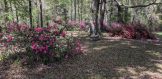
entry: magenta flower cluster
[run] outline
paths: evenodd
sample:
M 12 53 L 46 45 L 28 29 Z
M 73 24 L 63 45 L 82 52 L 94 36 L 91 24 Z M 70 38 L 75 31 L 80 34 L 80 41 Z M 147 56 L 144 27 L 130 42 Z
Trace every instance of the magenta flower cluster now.
M 79 21 L 69 20 L 68 23 L 69 26 L 75 28 L 76 28 L 76 26 L 80 28 L 81 29 L 85 29 L 86 25 L 85 21 Z
M 78 39 L 75 43 L 76 45 L 74 46 L 76 46 L 74 50 L 75 54 L 76 52 L 77 54 L 82 52 L 82 48 L 81 43 Z
M 7 28 L 7 35 L 3 35 L 1 33 L 0 37 L 4 38 L 3 37 L 5 36 L 5 40 L 8 44 L 14 40 L 17 42 L 13 43 L 14 44 L 19 43 L 16 40 L 28 40 L 23 44 L 27 43 L 27 48 L 29 48 L 31 49 L 26 51 L 28 51 L 35 54 L 39 56 L 46 55 L 53 57 L 65 57 L 70 56 L 76 54 L 74 55 L 81 53 L 81 44 L 79 40 L 78 41 L 74 41 L 74 38 L 70 36 L 68 36 L 66 31 L 59 28 L 64 28 L 58 24 L 54 22 L 53 23 L 49 23 L 47 27 L 37 27 L 33 28 L 29 27 L 26 23 L 21 23 L 19 24 L 15 22 L 10 22 L 12 23 L 8 23 Z M 76 24 L 80 24 L 81 28 L 84 28 L 85 24 L 85 22 L 81 22 Z M 76 23 L 71 22 L 72 25 Z M 60 20 L 57 21 L 61 22 Z M 0 41 L 1 43 L 1 38 Z M 28 45 L 29 43 L 29 47 Z M 19 38 L 20 36 L 20 39 Z
M 4 33 L 0 34 L 0 45 L 6 47 L 10 45 L 10 43 L 14 41 L 14 36 L 10 34 L 2 34 Z
M 54 44 L 56 40 L 56 37 L 53 33 L 53 36 L 47 28 L 43 28 L 39 27 L 38 28 L 34 28 L 34 33 L 32 37 L 32 41 L 31 44 L 32 42 L 31 46 L 32 50 L 37 53 L 45 53 L 43 54 L 49 53 L 47 54 L 51 53 L 50 48 L 55 47 Z
M 30 28 L 27 24 L 23 22 L 18 24 L 17 22 L 11 22 L 7 24 L 7 30 L 9 33 L 14 32 L 23 32 L 29 30 Z

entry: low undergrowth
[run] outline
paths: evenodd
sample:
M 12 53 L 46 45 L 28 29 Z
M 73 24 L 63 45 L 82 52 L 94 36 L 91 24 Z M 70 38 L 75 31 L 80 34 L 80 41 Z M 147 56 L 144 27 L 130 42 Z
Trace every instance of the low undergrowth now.
M 0 34 L 0 41 L 1 47 L 5 47 L 6 52 L 5 50 L 3 53 L 7 53 L 10 48 L 14 49 L 14 47 L 21 48 L 25 49 L 25 54 L 22 58 L 16 57 L 16 58 L 21 60 L 21 59 L 25 58 L 26 63 L 37 62 L 41 62 L 45 64 L 49 63 L 47 62 L 59 61 L 63 59 L 66 59 L 82 53 L 81 44 L 79 39 L 75 38 L 72 36 L 67 35 L 67 32 L 61 28 L 65 28 L 63 26 L 59 25 L 60 26 L 56 25 L 44 27 L 37 27 L 33 28 L 29 27 L 26 23 L 18 24 L 15 22 L 12 23 L 9 23 L 6 29 L 6 32 Z M 17 53 L 19 52 L 11 49 L 12 53 Z M 1 56 L 2 60 L 10 56 L 4 56 L 6 57 L 2 57 Z M 23 51 L 18 51 L 20 52 L 22 52 Z
M 131 39 L 157 39 L 155 35 L 155 34 L 148 30 L 150 29 L 146 28 L 146 26 L 142 24 L 138 23 L 132 23 L 126 24 L 114 22 L 114 23 L 111 24 L 111 28 L 110 26 L 107 30 L 110 34 L 111 32 L 111 36 L 120 36 L 124 38 Z

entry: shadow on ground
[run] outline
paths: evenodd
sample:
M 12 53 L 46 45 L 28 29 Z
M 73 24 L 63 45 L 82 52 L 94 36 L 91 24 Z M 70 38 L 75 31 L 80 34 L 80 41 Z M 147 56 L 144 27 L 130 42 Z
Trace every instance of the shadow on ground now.
M 13 63 L 13 58 L 11 57 L 7 59 L 7 63 L 1 63 L 0 70 L 0 78 L 16 78 L 23 79 L 21 78 L 40 79 L 91 79 L 161 79 L 162 73 L 162 47 L 161 42 L 155 44 L 154 42 L 150 42 L 133 40 L 127 40 L 103 38 L 102 40 L 98 41 L 91 41 L 87 38 L 83 38 L 81 39 L 84 44 L 83 48 L 85 52 L 84 54 L 71 59 L 66 60 L 61 62 L 51 63 L 47 65 L 37 64 L 35 66 L 31 67 L 22 66 L 18 66 Z

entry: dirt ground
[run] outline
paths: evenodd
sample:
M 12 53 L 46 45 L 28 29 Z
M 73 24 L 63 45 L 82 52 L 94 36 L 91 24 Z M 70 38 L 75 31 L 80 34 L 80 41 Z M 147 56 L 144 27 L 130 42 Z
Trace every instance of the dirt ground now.
M 81 41 L 83 45 L 84 54 L 77 56 L 73 58 L 64 60 L 60 62 L 56 62 L 45 65 L 36 62 L 34 66 L 24 66 L 16 64 L 17 62 L 13 61 L 13 59 L 9 58 L 4 62 L 0 62 L 0 79 L 162 79 L 162 41 L 150 41 L 142 40 L 144 41 L 138 40 L 132 40 L 122 39 L 119 37 L 105 37 L 102 39 L 98 41 L 91 41 L 90 38 L 86 37 L 81 37 Z

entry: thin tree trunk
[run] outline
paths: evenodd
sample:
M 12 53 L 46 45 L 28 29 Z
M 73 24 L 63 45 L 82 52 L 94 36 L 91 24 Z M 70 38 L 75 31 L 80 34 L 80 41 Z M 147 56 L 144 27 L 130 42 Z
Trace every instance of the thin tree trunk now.
M 39 0 L 40 6 L 40 15 L 41 23 L 41 27 L 43 27 L 43 11 L 42 4 L 42 0 Z
M 109 26 L 111 27 L 112 18 L 113 12 L 113 6 L 112 8 L 113 4 L 113 1 L 111 0 L 110 5 L 110 9 L 109 22 Z
M 30 22 L 30 27 L 33 27 L 32 20 L 32 4 L 31 0 L 29 0 L 29 10 Z
M 17 8 L 15 6 L 16 10 L 16 20 L 18 24 L 19 22 L 19 18 Z
M 10 0 L 10 10 L 12 13 L 13 18 L 14 16 L 14 14 L 12 4 Z
M 8 5 L 7 0 L 4 0 L 5 10 L 5 12 L 8 12 Z
M 8 5 L 7 0 L 4 0 L 5 9 L 5 13 L 8 13 Z M 5 18 L 5 23 L 7 23 L 8 19 L 7 15 Z
M 73 17 L 72 18 L 73 14 L 73 0 L 71 0 L 71 21 Z
M 82 16 L 83 12 L 83 2 L 85 1 L 81 0 L 81 9 L 80 13 L 81 13 L 80 17 L 82 18 L 79 19 L 83 20 L 83 14 Z
M 77 2 L 78 6 L 77 5 L 78 9 L 78 16 L 80 22 L 80 10 L 79 5 L 80 1 L 78 0 L 77 0 L 78 4 Z
M 37 22 L 36 27 L 40 26 L 40 11 L 38 11 L 37 20 L 36 18 Z M 36 8 L 39 8 L 39 1 L 36 1 Z
M 74 18 L 76 21 L 76 15 L 77 17 L 76 10 L 76 0 L 74 0 Z

